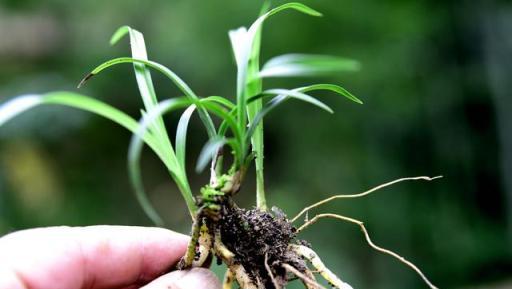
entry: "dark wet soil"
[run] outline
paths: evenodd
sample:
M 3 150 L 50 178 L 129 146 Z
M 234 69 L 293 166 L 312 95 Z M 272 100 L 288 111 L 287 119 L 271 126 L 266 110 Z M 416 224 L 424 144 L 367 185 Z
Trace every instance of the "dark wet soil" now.
M 266 288 L 274 288 L 272 281 L 265 266 L 265 260 L 270 267 L 275 279 L 284 283 L 286 282 L 286 273 L 281 266 L 282 263 L 287 263 L 301 270 L 304 265 L 303 261 L 294 254 L 288 250 L 288 245 L 294 241 L 296 236 L 295 229 L 282 213 L 273 214 L 255 209 L 248 210 L 239 208 L 234 206 L 224 206 L 224 211 L 221 218 L 218 223 L 221 231 L 222 240 L 226 247 L 235 254 L 235 262 L 240 262 L 253 278 L 259 278 L 264 283 Z

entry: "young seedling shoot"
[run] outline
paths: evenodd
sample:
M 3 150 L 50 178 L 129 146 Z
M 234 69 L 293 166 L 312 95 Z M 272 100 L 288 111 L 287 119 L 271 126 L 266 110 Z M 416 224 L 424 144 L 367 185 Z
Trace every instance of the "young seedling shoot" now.
M 306 241 L 297 238 L 300 233 L 321 219 L 328 218 L 340 220 L 359 226 L 367 242 L 373 249 L 393 257 L 415 271 L 430 288 L 436 288 L 414 264 L 394 252 L 375 245 L 362 221 L 337 214 L 321 213 L 299 225 L 301 218 L 311 210 L 333 200 L 363 197 L 383 188 L 403 181 L 416 180 L 432 180 L 436 178 L 424 177 L 403 178 L 378 186 L 363 193 L 351 195 L 336 195 L 307 207 L 290 220 L 278 207 L 268 211 L 265 195 L 264 178 L 264 117 L 275 108 L 291 99 L 303 101 L 331 113 L 332 109 L 309 93 L 325 91 L 340 95 L 355 103 L 362 104 L 360 100 L 342 87 L 334 84 L 313 84 L 291 89 L 277 88 L 263 89 L 263 79 L 274 77 L 321 76 L 335 73 L 357 71 L 360 65 L 354 60 L 330 56 L 302 54 L 286 54 L 269 59 L 260 69 L 260 47 L 263 24 L 270 18 L 285 11 L 294 10 L 317 18 L 320 13 L 300 3 L 289 3 L 270 9 L 266 1 L 259 18 L 248 28 L 242 27 L 229 32 L 237 69 L 237 85 L 234 99 L 220 96 L 199 96 L 176 74 L 165 66 L 148 59 L 144 38 L 140 32 L 127 26 L 119 28 L 111 39 L 112 46 L 126 36 L 130 38 L 131 56 L 112 59 L 98 66 L 80 82 L 79 88 L 94 76 L 115 65 L 126 63 L 133 64 L 138 87 L 144 106 L 140 121 L 101 101 L 73 92 L 58 92 L 19 96 L 0 106 L 0 126 L 26 110 L 45 104 L 63 105 L 91 112 L 111 120 L 133 132 L 128 155 L 128 169 L 136 196 L 143 209 L 155 224 L 163 227 L 163 222 L 151 205 L 144 191 L 139 162 L 143 145 L 148 145 L 164 164 L 182 195 L 192 219 L 191 239 L 185 255 L 178 264 L 177 269 L 206 266 L 213 255 L 227 266 L 223 288 L 231 288 L 235 282 L 243 289 L 283 288 L 291 280 L 300 279 L 307 289 L 324 288 L 316 279 L 323 278 L 334 288 L 347 289 L 352 287 L 326 266 Z M 193 113 L 197 113 L 205 128 L 209 138 L 198 158 L 196 169 L 199 173 L 209 166 L 210 180 L 194 198 L 186 172 L 186 141 L 188 125 Z M 252 164 L 256 173 L 256 209 L 239 208 L 233 198 L 239 191 Z M 158 102 L 150 73 L 151 69 L 163 74 L 179 88 L 183 95 Z M 177 125 L 175 140 L 172 144 L 163 120 L 164 114 L 183 111 Z M 220 119 L 216 126 L 212 118 Z M 225 159 L 225 155 L 233 156 Z

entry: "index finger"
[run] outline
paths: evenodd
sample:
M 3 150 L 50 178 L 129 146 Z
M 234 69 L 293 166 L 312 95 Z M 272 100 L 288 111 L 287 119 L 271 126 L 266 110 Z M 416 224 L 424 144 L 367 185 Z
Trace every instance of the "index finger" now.
M 146 283 L 170 269 L 184 255 L 188 240 L 187 236 L 164 229 L 156 228 L 117 226 L 92 226 L 90 227 L 55 227 L 26 230 L 14 233 L 0 239 L 0 288 L 45 289 L 49 288 L 64 289 L 103 288 L 120 287 Z M 11 282 L 6 284 L 2 282 Z

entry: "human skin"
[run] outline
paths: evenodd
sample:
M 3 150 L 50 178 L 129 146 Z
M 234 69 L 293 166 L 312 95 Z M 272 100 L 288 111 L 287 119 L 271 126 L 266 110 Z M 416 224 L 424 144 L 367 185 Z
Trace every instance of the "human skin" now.
M 160 228 L 117 226 L 92 226 L 88 227 L 55 227 L 31 229 L 12 233 L 0 238 L 0 289 L 122 289 L 126 288 L 163 289 L 217 289 L 221 287 L 218 280 L 211 271 L 198 268 L 187 271 L 175 271 L 168 273 L 185 253 L 189 237 L 172 231 Z

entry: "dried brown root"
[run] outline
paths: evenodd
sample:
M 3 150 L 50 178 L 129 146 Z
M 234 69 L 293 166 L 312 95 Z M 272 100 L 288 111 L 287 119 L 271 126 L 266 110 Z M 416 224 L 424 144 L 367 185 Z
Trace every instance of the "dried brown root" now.
M 235 276 L 234 275 L 232 271 L 228 268 L 226 271 L 224 276 L 222 288 L 225 289 L 232 289 L 233 284 Z
M 290 249 L 310 262 L 314 268 L 318 271 L 321 276 L 333 286 L 340 289 L 353 289 L 349 284 L 344 282 L 325 266 L 317 254 L 311 249 L 305 246 L 299 245 L 295 245 L 291 244 Z
M 299 278 L 308 289 L 325 289 L 325 287 L 324 287 L 317 282 L 314 278 L 313 274 L 309 271 L 306 271 L 309 273 L 303 273 L 294 267 L 286 263 L 283 263 L 282 266 L 285 270 L 291 273 Z
M 356 194 L 345 194 L 332 196 L 326 199 L 320 201 L 309 206 L 305 208 L 300 212 L 293 218 L 292 218 L 290 222 L 295 222 L 299 218 L 310 210 L 324 204 L 336 199 L 349 198 L 357 198 L 366 196 L 374 192 L 397 183 L 405 181 L 422 180 L 430 181 L 443 177 L 441 176 L 432 177 L 422 176 L 417 177 L 409 177 L 397 179 L 380 185 L 370 189 L 364 192 Z
M 298 233 L 308 227 L 322 218 L 332 218 L 337 219 L 348 222 L 358 225 L 361 229 L 363 233 L 368 244 L 374 249 L 382 253 L 392 256 L 412 269 L 416 272 L 431 289 L 437 289 L 439 288 L 432 284 L 429 280 L 418 267 L 411 262 L 407 260 L 403 257 L 394 252 L 375 245 L 371 239 L 363 222 L 355 219 L 340 215 L 334 214 L 319 214 L 313 218 L 302 225 L 297 231 Z

